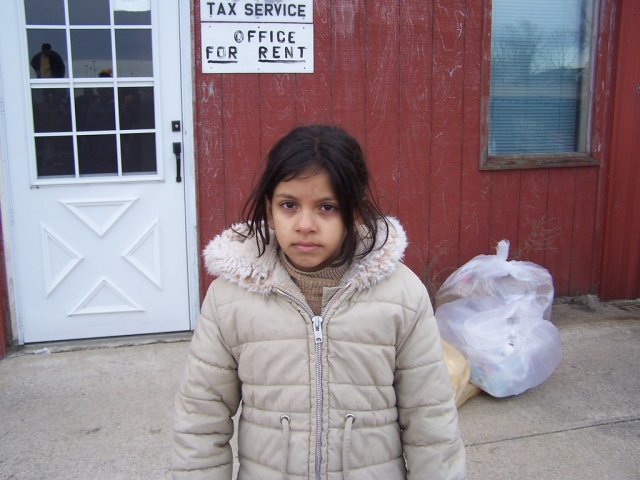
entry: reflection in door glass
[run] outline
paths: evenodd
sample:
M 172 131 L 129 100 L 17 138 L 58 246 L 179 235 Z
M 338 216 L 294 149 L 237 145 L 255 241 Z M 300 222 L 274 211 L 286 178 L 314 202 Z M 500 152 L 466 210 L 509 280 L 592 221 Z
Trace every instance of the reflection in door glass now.
M 151 18 L 150 11 L 136 12 L 114 11 L 114 21 L 115 25 L 151 25 Z
M 115 8 L 132 8 L 126 0 L 23 0 L 26 23 L 25 31 L 28 48 L 27 62 L 30 70 L 31 109 L 36 157 L 37 177 L 41 179 L 92 177 L 105 177 L 108 182 L 122 175 L 149 175 L 158 173 L 156 151 L 157 134 L 155 116 L 153 42 L 151 11 L 120 11 Z M 142 2 L 131 0 L 138 8 Z
M 27 41 L 29 54 L 30 78 L 64 78 L 68 77 L 67 66 L 68 61 L 66 36 L 64 30 L 42 29 L 29 29 L 27 33 Z
M 78 148 L 79 170 L 80 176 L 94 175 L 99 174 L 118 174 L 118 169 L 116 139 L 116 135 L 84 135 L 78 137 Z
M 96 88 L 95 93 L 91 92 L 75 98 L 76 106 L 76 127 L 78 131 L 88 131 L 115 130 L 114 92 L 112 87 Z M 88 91 L 93 89 L 84 89 Z
M 93 0 L 89 1 L 85 0 L 68 0 L 69 10 L 69 23 L 72 25 L 107 25 L 110 23 L 109 10 L 109 0 Z
M 154 108 L 153 87 L 122 87 L 118 89 L 119 107 L 119 114 L 120 128 L 123 130 L 148 129 L 153 129 L 155 125 L 154 116 Z
M 73 148 L 73 140 L 71 136 L 55 136 L 53 137 L 39 137 L 35 139 L 37 174 L 38 178 L 56 176 L 74 176 L 75 172 Z
M 151 29 L 132 29 L 130 30 L 116 30 L 116 46 L 117 72 L 119 77 L 153 77 L 152 50 Z
M 156 159 L 155 134 L 151 133 L 142 133 L 140 134 L 126 134 L 121 135 L 122 162 L 122 169 L 123 173 L 137 173 L 156 174 Z
M 112 66 L 113 66 L 111 46 L 110 30 L 73 29 L 70 33 L 71 37 L 71 49 L 73 53 L 73 76 L 77 78 L 96 78 L 102 76 L 111 76 Z
M 34 133 L 59 132 L 71 132 L 71 114 L 69 102 L 69 90 L 61 88 L 49 88 L 45 89 L 31 89 L 34 127 Z
M 63 0 L 24 0 L 26 25 L 65 25 L 64 6 Z

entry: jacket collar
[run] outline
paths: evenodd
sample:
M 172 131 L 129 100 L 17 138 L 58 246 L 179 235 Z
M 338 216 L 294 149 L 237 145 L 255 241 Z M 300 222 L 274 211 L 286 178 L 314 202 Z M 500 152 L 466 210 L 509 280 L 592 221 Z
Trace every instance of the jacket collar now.
M 278 246 L 272 231 L 270 244 L 266 246 L 265 253 L 259 257 L 256 241 L 253 237 L 247 238 L 240 234 L 247 232 L 246 224 L 236 224 L 213 239 L 202 252 L 207 270 L 210 274 L 223 278 L 231 283 L 235 283 L 251 292 L 267 295 L 275 289 L 290 283 L 290 279 L 286 270 L 281 264 L 278 257 Z M 406 233 L 396 218 L 387 217 L 389 228 L 387 242 L 381 247 L 384 240 L 387 227 L 383 221 L 378 222 L 378 236 L 374 250 L 367 256 L 354 261 L 345 275 L 346 280 L 360 290 L 367 289 L 391 275 L 403 257 L 407 244 Z M 361 240 L 357 250 L 362 252 L 365 246 Z

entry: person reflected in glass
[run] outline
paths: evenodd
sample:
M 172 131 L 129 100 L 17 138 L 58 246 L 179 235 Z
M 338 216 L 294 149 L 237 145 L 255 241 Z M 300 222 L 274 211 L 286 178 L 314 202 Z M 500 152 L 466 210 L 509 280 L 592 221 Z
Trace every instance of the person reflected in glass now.
M 30 63 L 31 67 L 35 70 L 38 78 L 64 78 L 66 66 L 61 56 L 53 50 L 51 44 L 47 43 L 43 43 L 41 47 L 41 51 L 34 55 Z

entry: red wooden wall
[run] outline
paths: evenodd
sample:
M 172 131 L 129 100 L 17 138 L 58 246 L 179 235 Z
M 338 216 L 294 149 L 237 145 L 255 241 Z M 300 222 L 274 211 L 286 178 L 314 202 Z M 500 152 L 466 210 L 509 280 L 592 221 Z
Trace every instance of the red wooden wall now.
M 511 255 L 543 265 L 553 274 L 557 295 L 574 295 L 595 292 L 599 276 L 602 234 L 604 171 L 608 146 L 606 141 L 610 106 L 612 33 L 614 0 L 603 0 L 597 78 L 593 153 L 601 165 L 590 167 L 500 171 L 479 171 L 480 136 L 485 126 L 481 117 L 482 85 L 488 80 L 484 71 L 488 1 L 450 0 L 446 2 L 399 0 L 314 0 L 315 73 L 302 75 L 266 74 L 211 75 L 201 73 L 199 3 L 194 1 L 195 110 L 200 242 L 202 246 L 237 218 L 260 161 L 274 141 L 294 126 L 314 122 L 339 124 L 357 137 L 365 151 L 380 195 L 392 215 L 397 215 L 408 231 L 410 245 L 405 261 L 433 290 L 457 267 L 478 254 L 493 253 L 496 242 L 504 238 L 511 240 Z M 202 272 L 203 291 L 212 279 Z
M 638 58 L 638 47 L 640 43 L 640 1 L 624 1 L 621 6 L 619 39 L 615 65 L 618 79 L 615 91 L 615 112 L 613 124 L 611 156 L 612 160 L 609 167 L 602 280 L 599 292 L 602 299 L 633 299 L 640 298 L 640 125 L 640 62 Z
M 5 257 L 4 240 L 2 233 L 2 225 L 0 221 L 0 249 L 0 360 L 6 355 L 6 348 L 9 343 L 10 321 L 11 318 L 9 308 Z

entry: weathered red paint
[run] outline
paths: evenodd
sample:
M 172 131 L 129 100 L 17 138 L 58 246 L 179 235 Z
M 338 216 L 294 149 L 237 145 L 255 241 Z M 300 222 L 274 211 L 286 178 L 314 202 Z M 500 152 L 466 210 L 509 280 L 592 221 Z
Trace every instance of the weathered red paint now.
M 593 118 L 593 157 L 601 163 L 592 167 L 499 171 L 482 171 L 478 168 L 480 152 L 486 144 L 486 122 L 482 112 L 488 96 L 490 1 L 415 2 L 400 0 L 337 2 L 329 0 L 315 0 L 315 73 L 311 75 L 208 75 L 199 74 L 198 20 L 195 25 L 197 129 L 196 137 L 207 137 L 214 131 L 222 138 L 218 143 L 206 138 L 198 140 L 198 169 L 201 176 L 201 164 L 221 172 L 222 179 L 215 178 L 214 187 L 203 189 L 203 180 L 198 185 L 200 237 L 202 244 L 236 219 L 261 158 L 276 139 L 293 126 L 315 122 L 341 124 L 363 144 L 383 205 L 401 218 L 411 240 L 405 261 L 432 286 L 442 282 L 451 271 L 477 254 L 492 253 L 496 243 L 505 237 L 511 241 L 511 256 L 531 260 L 551 270 L 558 295 L 594 292 L 599 270 L 600 250 L 594 247 L 602 237 L 603 201 L 603 169 L 607 164 L 607 136 L 610 123 L 611 54 L 615 37 L 617 0 L 603 0 L 596 74 L 596 97 Z M 215 85 L 212 101 L 203 101 L 206 83 Z M 203 120 L 220 123 L 203 125 Z M 204 158 L 214 153 L 215 159 Z
M 637 47 L 640 43 L 640 3 L 631 1 L 622 2 L 620 16 L 620 38 L 615 66 L 617 73 L 611 153 L 611 161 L 608 168 L 608 190 L 604 233 L 603 264 L 600 294 L 603 299 L 640 298 L 640 217 L 637 213 L 640 209 L 640 167 L 639 162 L 640 140 L 640 63 L 637 59 Z
M 201 247 L 237 219 L 261 160 L 273 142 L 293 126 L 317 122 L 342 125 L 363 144 L 375 180 L 390 212 L 399 216 L 411 240 L 405 262 L 432 287 L 443 281 L 451 271 L 477 254 L 493 253 L 496 242 L 504 238 L 511 240 L 511 255 L 538 262 L 551 271 L 558 295 L 571 295 L 598 292 L 604 298 L 637 297 L 640 230 L 638 223 L 638 123 L 640 94 L 628 92 L 639 83 L 635 45 L 640 44 L 637 1 L 601 0 L 592 121 L 591 155 L 599 164 L 590 167 L 501 171 L 480 171 L 480 154 L 486 147 L 487 123 L 484 117 L 489 91 L 490 0 L 467 1 L 354 0 L 349 2 L 314 0 L 315 72 L 309 75 L 201 74 L 199 2 L 192 1 L 195 109 L 194 114 L 197 184 L 198 236 Z M 8 335 L 2 330 L 9 316 L 3 306 L 0 315 L 0 357 Z M 212 280 L 201 268 L 201 294 Z M 6 288 L 4 274 L 0 270 L 0 289 Z M 9 297 L 0 293 L 6 306 Z
M 4 358 L 6 354 L 6 348 L 9 344 L 10 318 L 6 270 L 4 240 L 0 240 L 0 359 Z M 0 239 L 3 239 L 2 224 L 0 220 Z

